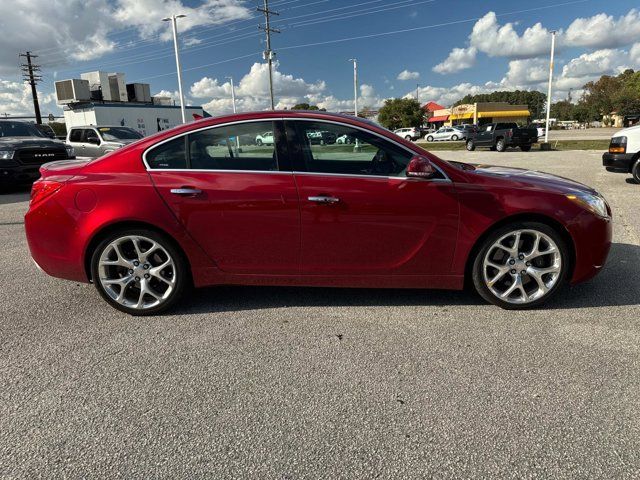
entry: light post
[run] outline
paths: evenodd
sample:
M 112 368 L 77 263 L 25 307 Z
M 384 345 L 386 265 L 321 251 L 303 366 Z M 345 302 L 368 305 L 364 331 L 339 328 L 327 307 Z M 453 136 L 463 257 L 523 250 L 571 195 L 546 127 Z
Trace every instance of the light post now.
M 552 82 L 553 78 L 554 58 L 555 42 L 556 32 L 555 30 L 551 32 L 552 36 L 551 43 L 550 62 L 549 67 L 549 76 L 546 114 L 545 137 L 544 143 L 541 147 L 541 149 L 550 150 L 550 147 L 548 143 L 549 128 L 551 101 L 552 103 Z
M 418 102 L 418 103 L 420 102 L 419 97 L 419 92 L 420 84 L 417 84 L 416 89 L 416 99 Z
M 183 123 L 186 123 L 186 116 L 185 109 L 183 92 L 182 87 L 182 75 L 179 54 L 177 23 L 177 18 L 183 18 L 187 15 L 182 14 L 176 15 L 175 14 L 161 20 L 166 21 L 171 21 L 172 25 L 174 45 L 176 64 L 180 102 L 181 114 Z
M 353 62 L 354 72 L 354 116 L 358 118 L 358 80 L 357 59 L 353 58 L 348 60 Z M 355 146 L 354 147 L 354 151 L 359 151 L 360 149 L 358 138 L 356 138 Z
M 235 90 L 234 86 L 233 77 L 229 76 L 230 77 L 225 77 L 230 80 L 231 92 L 232 101 L 233 113 L 237 113 L 236 103 L 235 94 Z

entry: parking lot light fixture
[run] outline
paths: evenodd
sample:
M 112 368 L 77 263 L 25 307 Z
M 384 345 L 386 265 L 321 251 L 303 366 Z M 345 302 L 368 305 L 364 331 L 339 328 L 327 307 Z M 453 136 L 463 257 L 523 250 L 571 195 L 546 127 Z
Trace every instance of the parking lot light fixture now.
M 186 15 L 182 14 L 175 15 L 175 14 L 169 17 L 163 18 L 162 21 L 169 21 L 172 23 L 172 27 L 175 53 L 178 84 L 182 122 L 186 124 L 186 115 L 185 111 L 184 98 L 182 86 L 182 75 L 180 62 L 178 40 L 177 23 L 177 19 L 186 17 Z

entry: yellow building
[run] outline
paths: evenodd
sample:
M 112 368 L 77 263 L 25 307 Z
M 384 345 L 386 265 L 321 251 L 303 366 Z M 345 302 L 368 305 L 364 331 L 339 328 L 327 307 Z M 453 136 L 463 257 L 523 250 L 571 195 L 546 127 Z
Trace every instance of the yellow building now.
M 527 105 L 512 105 L 505 102 L 488 102 L 486 103 L 462 104 L 451 108 L 451 114 L 446 125 L 475 124 L 479 125 L 497 122 L 514 122 L 524 124 L 528 123 L 531 115 Z

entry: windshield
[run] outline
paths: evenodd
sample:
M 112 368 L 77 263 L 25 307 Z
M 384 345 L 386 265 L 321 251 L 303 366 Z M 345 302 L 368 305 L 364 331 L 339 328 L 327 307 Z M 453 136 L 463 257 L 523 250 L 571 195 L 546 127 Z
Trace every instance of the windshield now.
M 0 137 L 44 137 L 46 136 L 33 125 L 25 122 L 9 121 L 0 121 Z
M 136 140 L 144 137 L 140 134 L 131 128 L 125 127 L 103 127 L 98 129 L 99 133 L 103 140 L 107 141 L 130 140 Z

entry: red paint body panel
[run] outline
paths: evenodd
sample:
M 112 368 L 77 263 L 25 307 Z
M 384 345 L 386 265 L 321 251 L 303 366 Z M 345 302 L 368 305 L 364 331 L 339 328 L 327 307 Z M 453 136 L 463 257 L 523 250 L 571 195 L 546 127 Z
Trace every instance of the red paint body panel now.
M 197 121 L 144 139 L 87 164 L 80 162 L 55 163 L 42 168 L 43 178 L 65 178 L 65 186 L 32 206 L 24 218 L 28 242 L 34 260 L 50 275 L 77 281 L 87 281 L 85 263 L 91 241 L 108 227 L 125 221 L 150 225 L 169 234 L 186 254 L 196 286 L 225 284 L 384 287 L 461 288 L 470 254 L 479 238 L 500 221 L 525 214 L 551 219 L 567 231 L 576 256 L 572 282 L 584 281 L 596 274 L 605 261 L 611 244 L 611 221 L 586 211 L 565 196 L 572 191 L 594 193 L 588 187 L 557 177 L 505 168 L 460 168 L 437 157 L 377 126 L 353 118 L 331 114 L 287 111 L 250 113 Z M 153 171 L 148 173 L 141 159 L 145 149 L 183 132 L 219 124 L 254 119 L 283 119 L 309 118 L 337 122 L 369 130 L 427 158 L 445 173 L 450 181 L 284 172 L 239 172 Z M 177 197 L 168 191 L 185 186 L 199 188 L 204 194 L 194 197 Z M 341 198 L 338 204 L 327 205 L 308 202 L 308 196 L 331 195 Z

